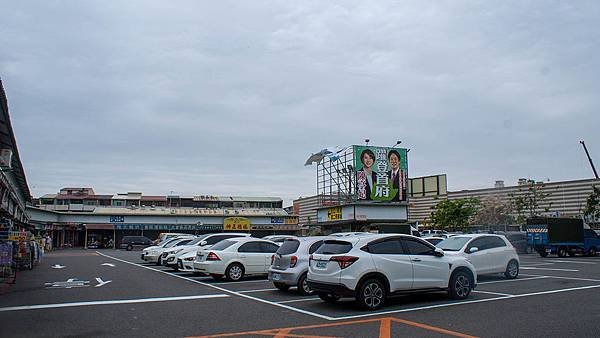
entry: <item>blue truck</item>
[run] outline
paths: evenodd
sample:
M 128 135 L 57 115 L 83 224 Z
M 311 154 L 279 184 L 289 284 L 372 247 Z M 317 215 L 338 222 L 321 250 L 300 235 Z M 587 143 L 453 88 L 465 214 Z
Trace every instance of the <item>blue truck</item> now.
M 550 218 L 536 217 L 527 220 L 527 244 L 537 252 L 540 256 L 545 257 L 550 254 L 555 254 L 559 257 L 572 256 L 578 254 L 592 256 L 596 256 L 600 248 L 600 237 L 593 229 L 585 229 L 583 220 L 579 219 L 563 218 Z

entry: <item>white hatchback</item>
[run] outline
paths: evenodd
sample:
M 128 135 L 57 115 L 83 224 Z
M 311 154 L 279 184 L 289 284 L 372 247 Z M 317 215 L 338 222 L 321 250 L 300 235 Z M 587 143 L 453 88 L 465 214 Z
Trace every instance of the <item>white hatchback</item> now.
M 450 237 L 436 244 L 437 247 L 442 249 L 448 255 L 458 255 L 466 258 L 474 265 L 478 275 L 493 274 L 503 273 L 507 279 L 511 279 L 518 278 L 520 261 L 515 249 L 505 236 L 493 234 L 468 234 Z
M 447 291 L 452 298 L 461 299 L 467 298 L 477 281 L 474 266 L 463 257 L 446 255 L 442 250 L 419 238 L 408 235 L 386 234 L 367 236 L 350 236 L 337 239 L 327 239 L 310 257 L 309 268 L 307 280 L 309 288 L 315 291 L 321 299 L 327 302 L 334 302 L 345 296 L 354 297 L 359 305 L 368 310 L 375 310 L 383 305 L 388 295 L 420 291 Z
M 214 279 L 219 279 L 225 276 L 228 280 L 235 281 L 239 280 L 246 275 L 267 275 L 271 262 L 271 257 L 280 248 L 275 242 L 249 237 L 242 237 L 223 240 L 214 245 L 208 250 L 199 250 L 193 265 L 195 272 L 211 275 Z

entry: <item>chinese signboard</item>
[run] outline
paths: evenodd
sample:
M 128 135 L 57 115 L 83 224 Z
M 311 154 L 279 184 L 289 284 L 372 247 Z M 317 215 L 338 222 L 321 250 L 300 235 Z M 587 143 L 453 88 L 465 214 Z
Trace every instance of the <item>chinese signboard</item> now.
M 298 224 L 298 217 L 296 216 L 287 216 L 283 217 L 271 217 L 271 224 L 284 224 L 291 225 Z
M 333 208 L 329 208 L 328 211 L 328 220 L 330 221 L 341 220 L 342 218 L 342 208 L 340 207 L 335 207 Z
M 223 228 L 224 231 L 233 231 L 237 230 L 248 231 L 251 229 L 251 223 L 249 219 L 248 218 L 240 217 L 229 217 L 224 219 Z
M 124 221 L 124 216 L 110 216 L 109 218 L 109 222 L 112 223 L 123 223 Z
M 406 192 L 408 176 L 407 151 L 408 150 L 401 148 L 358 146 L 353 146 L 354 154 L 354 167 L 356 171 L 356 190 L 357 200 L 362 201 L 397 202 L 406 201 Z

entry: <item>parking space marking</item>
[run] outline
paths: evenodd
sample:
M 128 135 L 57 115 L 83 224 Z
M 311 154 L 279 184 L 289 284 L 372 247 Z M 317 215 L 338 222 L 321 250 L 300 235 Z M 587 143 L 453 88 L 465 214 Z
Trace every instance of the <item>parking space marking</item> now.
M 309 298 L 297 299 L 282 301 L 276 302 L 280 304 L 287 303 L 303 302 L 307 301 L 320 300 L 320 298 L 319 297 L 315 297 L 313 298 Z
M 238 291 L 236 292 L 243 293 L 251 293 L 258 292 L 275 291 L 279 289 L 273 288 L 269 288 L 267 289 L 262 289 L 250 290 Z
M 26 310 L 47 309 L 56 308 L 73 307 L 97 305 L 127 304 L 134 303 L 162 302 L 169 301 L 193 300 L 200 299 L 226 298 L 231 296 L 224 294 L 215 294 L 213 295 L 181 296 L 173 297 L 150 298 L 138 299 L 127 299 L 119 300 L 99 301 L 77 302 L 68 303 L 46 304 L 39 305 L 19 306 L 8 307 L 0 308 L 0 312 L 4 312 Z
M 582 261 L 563 260 L 562 260 L 553 260 L 548 262 L 559 263 L 565 263 L 582 264 L 586 264 L 595 265 L 598 263 Z
M 237 284 L 244 283 L 263 282 L 270 282 L 266 279 L 262 279 L 264 280 L 257 280 L 241 281 L 223 282 L 217 282 L 214 284 L 219 285 Z
M 541 270 L 556 271 L 575 272 L 579 272 L 579 270 L 573 269 L 565 269 L 551 268 L 547 268 L 529 267 L 520 267 L 520 269 L 527 270 Z
M 508 279 L 502 280 L 483 282 L 478 282 L 477 285 L 491 284 L 496 283 L 513 282 L 531 280 L 538 279 L 549 278 L 546 276 L 537 276 L 528 278 Z
M 214 284 L 206 283 L 185 277 L 172 274 L 167 272 L 141 265 L 101 253 L 97 252 L 102 256 L 126 263 L 131 265 L 150 270 L 185 280 L 205 286 L 227 293 L 238 296 L 244 298 L 271 305 L 287 309 L 292 311 L 319 318 L 329 320 L 336 320 L 336 318 L 332 317 L 309 311 L 304 310 L 283 304 L 278 304 L 278 303 L 254 297 L 220 287 Z
M 600 285 L 593 285 L 591 286 L 587 286 L 570 288 L 537 292 L 523 294 L 519 294 L 511 296 L 503 296 L 491 298 L 467 301 L 462 301 L 450 303 L 418 307 L 405 309 L 393 310 L 356 315 L 339 317 L 335 317 L 335 320 L 343 320 L 348 319 L 361 318 L 378 315 L 382 315 L 398 313 L 411 312 L 415 311 L 454 306 L 487 302 L 503 300 L 550 294 L 583 290 L 598 288 L 600 288 Z
M 461 301 L 455 301 L 448 303 L 385 311 L 348 316 L 334 317 L 290 306 L 280 302 L 275 302 L 255 297 L 221 287 L 218 285 L 225 284 L 256 282 L 265 282 L 266 280 L 247 281 L 216 283 L 206 283 L 186 277 L 180 276 L 164 271 L 145 266 L 125 260 L 100 253 L 102 256 L 126 263 L 132 265 L 158 272 L 205 286 L 233 295 L 278 307 L 311 316 L 331 321 L 334 321 L 383 315 L 388 314 L 409 312 L 461 305 L 472 304 L 494 301 L 517 298 L 550 294 L 598 288 L 600 288 L 600 284 L 596 285 L 555 290 L 538 292 L 508 296 L 502 296 L 484 299 Z M 510 280 L 503 280 L 478 283 L 479 284 L 487 284 L 503 282 L 509 282 L 549 278 L 554 276 L 528 275 L 532 278 L 522 278 Z
M 524 263 L 528 265 L 522 265 L 521 267 L 539 266 L 544 265 L 554 265 L 554 263 Z
M 513 294 L 509 294 L 503 293 L 494 292 L 478 290 L 473 290 L 472 292 L 476 293 L 489 294 L 499 296 L 514 296 Z

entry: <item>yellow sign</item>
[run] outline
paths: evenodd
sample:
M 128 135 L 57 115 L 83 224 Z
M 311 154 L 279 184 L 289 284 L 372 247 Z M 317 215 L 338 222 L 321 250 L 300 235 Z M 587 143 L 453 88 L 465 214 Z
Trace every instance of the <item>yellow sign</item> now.
M 340 207 L 336 207 L 328 209 L 328 220 L 330 221 L 341 220 L 342 218 L 342 208 Z
M 224 219 L 223 228 L 224 231 L 236 231 L 234 230 L 249 231 L 251 228 L 251 223 L 249 219 L 244 217 L 229 217 Z
M 284 218 L 284 224 L 289 225 L 294 225 L 298 224 L 298 217 L 296 216 L 289 216 Z

